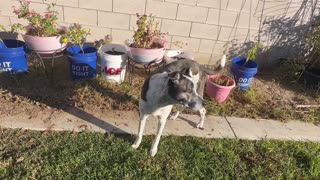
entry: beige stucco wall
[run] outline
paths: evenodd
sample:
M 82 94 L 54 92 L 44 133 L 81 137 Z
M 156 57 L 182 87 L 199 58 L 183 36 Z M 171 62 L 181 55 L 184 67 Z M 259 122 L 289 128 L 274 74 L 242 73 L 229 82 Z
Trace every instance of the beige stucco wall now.
M 132 36 L 135 28 L 136 14 L 151 13 L 155 15 L 160 23 L 160 27 L 163 32 L 169 32 L 169 42 L 181 41 L 189 44 L 181 48 L 194 53 L 197 60 L 202 63 L 213 63 L 219 59 L 223 53 L 232 56 L 238 52 L 245 53 L 245 47 L 243 43 L 247 44 L 250 41 L 256 41 L 260 40 L 267 47 L 276 45 L 276 53 L 269 51 L 267 55 L 263 57 L 265 62 L 269 62 L 280 57 L 288 56 L 290 52 L 284 43 L 274 42 L 279 36 L 283 36 L 289 34 L 290 29 L 308 20 L 310 16 L 314 16 L 314 14 L 309 14 L 304 11 L 304 15 L 300 12 L 303 8 L 309 10 L 317 5 L 312 4 L 313 0 L 49 0 L 45 1 L 41 0 L 31 0 L 31 7 L 38 11 L 44 11 L 46 7 L 45 3 L 57 2 L 56 8 L 60 14 L 59 21 L 62 25 L 67 25 L 75 22 L 80 23 L 91 29 L 91 34 L 87 41 L 96 41 L 103 38 L 107 35 L 111 34 L 115 43 L 123 43 L 124 40 Z M 14 0 L 0 0 L 0 24 L 8 26 L 16 22 L 27 23 L 16 18 L 12 11 L 12 6 L 18 6 L 18 1 Z M 293 24 L 287 21 L 293 18 L 304 20 L 298 21 Z M 170 43 L 168 48 L 175 49 L 181 49 Z M 278 50 L 282 48 L 287 49 L 284 53 Z M 285 37 L 281 41 L 287 41 Z

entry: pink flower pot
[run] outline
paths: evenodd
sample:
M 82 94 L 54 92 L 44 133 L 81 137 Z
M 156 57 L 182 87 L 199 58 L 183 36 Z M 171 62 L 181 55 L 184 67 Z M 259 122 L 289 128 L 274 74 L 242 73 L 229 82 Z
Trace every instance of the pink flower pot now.
M 34 36 L 28 35 L 24 33 L 21 34 L 28 48 L 35 51 L 40 54 L 51 54 L 55 52 L 59 52 L 65 49 L 66 48 L 66 44 L 61 43 L 60 40 L 61 36 L 44 37 Z M 60 25 L 59 30 L 66 31 L 66 27 Z M 25 27 L 27 31 L 32 27 L 29 26 L 27 26 Z
M 148 49 L 142 48 L 138 48 L 130 47 L 130 45 L 131 43 L 127 40 L 125 43 L 129 58 L 138 63 L 143 64 L 147 64 L 151 62 L 160 63 L 165 53 L 165 42 L 160 42 L 160 41 L 158 42 L 164 46 L 161 48 Z
M 235 87 L 235 82 L 232 78 L 222 74 L 217 74 L 213 75 L 209 75 L 207 80 L 206 87 L 206 94 L 210 97 L 215 98 L 215 100 L 219 103 L 221 103 L 225 101 L 233 88 Z M 231 85 L 227 86 L 222 86 L 212 82 L 210 79 L 214 79 L 216 78 L 220 78 L 229 79 L 232 83 Z

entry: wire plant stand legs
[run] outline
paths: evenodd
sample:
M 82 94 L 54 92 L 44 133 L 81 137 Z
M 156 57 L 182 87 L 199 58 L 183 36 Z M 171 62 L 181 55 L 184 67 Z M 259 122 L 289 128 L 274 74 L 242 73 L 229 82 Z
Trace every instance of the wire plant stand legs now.
M 146 64 L 139 63 L 133 60 L 128 57 L 127 70 L 127 74 L 126 74 L 128 78 L 129 84 L 132 85 L 133 77 L 135 74 L 135 70 L 139 70 L 144 69 L 144 72 L 146 76 L 149 76 L 152 70 L 158 69 L 159 68 L 165 65 L 165 63 L 164 59 L 156 60 L 154 60 Z
M 54 77 L 53 77 L 55 62 L 56 59 L 65 56 L 65 47 L 63 47 L 63 48 L 55 50 L 54 52 L 50 51 L 46 51 L 30 50 L 30 52 L 28 56 L 30 58 L 36 58 L 42 68 L 43 68 L 45 76 L 49 79 L 49 76 L 51 81 L 53 81 Z M 51 65 L 50 72 L 49 71 L 49 66 L 48 68 L 44 60 L 51 60 Z M 50 77 L 49 74 L 49 72 L 50 73 Z

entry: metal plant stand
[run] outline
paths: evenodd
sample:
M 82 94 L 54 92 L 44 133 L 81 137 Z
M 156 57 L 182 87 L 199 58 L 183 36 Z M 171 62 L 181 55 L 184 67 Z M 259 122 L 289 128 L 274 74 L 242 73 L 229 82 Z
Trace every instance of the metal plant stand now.
M 128 57 L 127 70 L 127 76 L 130 84 L 132 84 L 133 77 L 134 73 L 135 70 L 139 70 L 143 69 L 147 76 L 149 76 L 151 71 L 159 68 L 160 67 L 165 65 L 165 62 L 163 58 L 158 60 L 154 60 L 146 64 L 139 63 L 135 61 Z
M 46 76 L 46 78 L 50 78 L 49 77 L 48 67 L 46 65 L 44 60 L 51 60 L 51 71 L 50 75 L 52 82 L 53 80 L 53 74 L 54 70 L 55 60 L 57 58 L 63 57 L 66 53 L 66 47 L 65 47 L 58 49 L 53 52 L 51 51 L 45 51 L 31 50 L 30 49 L 29 58 L 34 57 L 36 57 L 40 64 L 44 69 L 44 72 Z

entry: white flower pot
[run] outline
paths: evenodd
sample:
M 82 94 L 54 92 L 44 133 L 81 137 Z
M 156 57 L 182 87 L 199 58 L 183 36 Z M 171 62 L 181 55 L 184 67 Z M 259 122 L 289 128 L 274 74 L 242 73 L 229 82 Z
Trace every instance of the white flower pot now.
M 39 53 L 40 54 L 51 54 L 55 52 L 59 52 L 65 49 L 66 48 L 66 44 L 60 42 L 61 36 L 42 37 L 38 36 L 27 35 L 26 33 L 23 33 L 21 34 L 25 42 L 27 47 L 32 50 Z M 64 31 L 66 31 L 66 27 L 60 25 L 59 30 Z M 31 27 L 30 26 L 25 26 L 27 32 Z
M 165 54 L 164 59 L 166 63 L 167 64 L 168 64 L 177 60 L 184 59 L 194 60 L 194 57 L 192 53 L 180 51 L 181 50 L 167 50 Z
M 160 63 L 164 55 L 165 51 L 165 46 L 166 42 L 163 40 L 158 40 L 158 38 L 156 42 L 157 42 L 163 46 L 164 47 L 158 48 L 147 49 L 145 48 L 137 48 L 131 47 L 129 46 L 133 43 L 129 41 L 131 40 L 126 40 L 125 43 L 125 47 L 127 48 L 128 56 L 134 61 L 141 64 L 147 64 L 152 62 L 155 63 Z
M 98 52 L 101 62 L 101 75 L 108 81 L 119 83 L 123 82 L 125 78 L 126 67 L 127 59 L 127 53 L 126 49 L 123 45 L 115 44 L 106 44 L 99 49 Z

